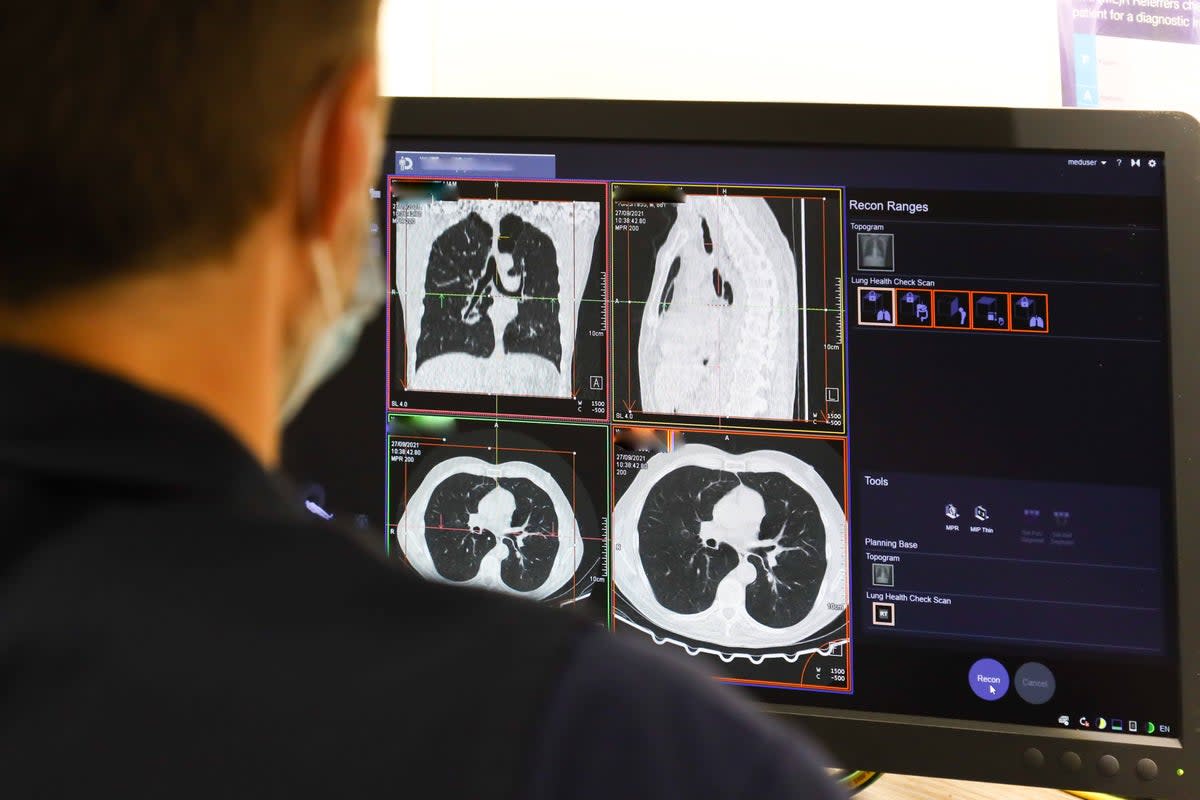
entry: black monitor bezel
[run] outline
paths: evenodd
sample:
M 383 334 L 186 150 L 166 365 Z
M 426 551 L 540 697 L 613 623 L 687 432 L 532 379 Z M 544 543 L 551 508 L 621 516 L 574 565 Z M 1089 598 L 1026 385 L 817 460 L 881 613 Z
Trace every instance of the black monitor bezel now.
M 1186 305 L 1200 295 L 1200 228 L 1192 218 L 1200 203 L 1200 124 L 1186 114 L 1172 112 L 601 100 L 395 98 L 391 110 L 387 135 L 407 139 L 486 139 L 639 141 L 975 150 L 1091 150 L 1163 153 L 1165 165 L 1176 560 L 1180 576 L 1200 554 L 1200 544 L 1182 534 L 1200 528 L 1200 499 L 1189 489 L 1200 485 L 1200 369 L 1200 319 Z M 800 722 L 844 764 L 856 768 L 1103 791 L 1169 799 L 1200 797 L 1200 766 L 1189 738 L 1200 734 L 1200 600 L 1184 578 L 1177 585 L 1183 739 L 1134 737 L 1073 730 L 1061 731 L 951 719 L 821 708 L 768 709 L 780 716 Z M 1156 761 L 1160 777 L 1148 783 L 1138 778 L 1135 766 L 1144 757 Z M 1114 755 L 1122 766 L 1116 777 L 1103 776 L 1096 766 L 1102 755 Z M 1061 764 L 1063 752 L 1078 753 L 1082 767 L 1076 772 Z M 1039 766 L 1030 749 L 1040 750 L 1045 765 Z

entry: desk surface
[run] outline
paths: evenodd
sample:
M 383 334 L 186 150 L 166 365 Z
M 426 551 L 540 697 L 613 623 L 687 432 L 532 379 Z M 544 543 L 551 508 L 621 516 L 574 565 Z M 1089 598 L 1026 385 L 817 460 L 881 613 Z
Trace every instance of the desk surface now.
M 865 800 L 1073 800 L 1071 796 L 1056 790 L 1015 786 L 887 774 L 854 798 Z

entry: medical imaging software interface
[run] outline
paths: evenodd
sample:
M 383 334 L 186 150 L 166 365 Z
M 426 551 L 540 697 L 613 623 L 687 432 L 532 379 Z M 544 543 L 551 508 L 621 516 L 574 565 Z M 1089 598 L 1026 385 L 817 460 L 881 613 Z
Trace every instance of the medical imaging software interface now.
M 1178 736 L 1166 309 L 1163 156 L 1149 153 L 907 151 L 652 143 L 393 139 L 376 197 L 390 289 L 386 320 L 387 553 L 429 580 L 481 588 L 559 606 L 679 655 L 770 703 L 890 712 L 1152 736 Z

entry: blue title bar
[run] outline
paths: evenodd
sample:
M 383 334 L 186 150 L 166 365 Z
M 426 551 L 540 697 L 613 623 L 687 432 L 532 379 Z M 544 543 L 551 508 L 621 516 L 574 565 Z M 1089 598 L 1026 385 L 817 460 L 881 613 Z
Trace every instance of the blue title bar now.
M 450 152 L 396 151 L 396 174 L 405 176 L 516 179 L 552 179 L 556 177 L 555 155 L 550 154 L 461 153 Z

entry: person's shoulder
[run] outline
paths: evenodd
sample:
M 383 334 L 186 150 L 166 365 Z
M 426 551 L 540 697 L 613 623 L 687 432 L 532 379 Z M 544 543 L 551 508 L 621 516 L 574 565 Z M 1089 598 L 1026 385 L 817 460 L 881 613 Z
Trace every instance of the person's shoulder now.
M 80 767 L 55 776 L 67 797 L 85 790 L 80 775 L 135 775 L 136 794 L 148 796 L 218 796 L 231 785 L 246 796 L 339 794 L 350 779 L 364 794 L 402 793 L 414 776 L 435 776 L 446 797 L 512 796 L 524 778 L 518 766 L 537 735 L 537 716 L 589 628 L 582 620 L 518 598 L 421 580 L 382 550 L 349 531 L 319 520 L 201 504 L 111 503 L 41 540 L 16 569 L 0 609 L 15 619 L 0 644 L 6 646 L 23 711 L 0 722 L 0 763 L 13 786 L 39 786 L 52 757 Z M 103 759 L 88 743 L 104 738 Z M 178 785 L 179 774 L 196 774 L 185 788 Z M 70 729 L 69 742 L 49 734 Z
M 580 640 L 548 701 L 532 766 L 529 798 L 606 798 L 616 796 L 667 796 L 700 800 L 766 793 L 773 797 L 829 800 L 845 796 L 824 772 L 830 760 L 800 731 L 775 722 L 730 689 L 685 663 L 682 656 L 673 657 L 650 645 L 598 631 Z
M 306 647 L 314 638 L 331 637 L 353 651 L 383 640 L 399 642 L 398 637 L 433 644 L 454 637 L 478 642 L 478 649 L 506 640 L 529 640 L 528 631 L 542 630 L 540 640 L 528 644 L 550 650 L 571 639 L 579 623 L 519 598 L 422 579 L 389 552 L 382 531 L 374 537 L 348 526 L 274 508 L 232 508 L 206 503 L 183 506 L 165 503 L 160 507 L 133 505 L 115 508 L 84 520 L 40 558 L 78 576 L 78 585 L 102 593 L 104 582 L 95 577 L 99 563 L 105 576 L 115 576 L 130 587 L 128 614 L 138 616 L 162 597 L 183 592 L 197 601 L 177 610 L 180 630 L 192 625 L 252 630 L 267 626 L 276 628 L 272 641 L 276 647 Z M 276 624 L 278 619 L 304 619 L 306 628 L 295 630 L 294 640 Z
M 424 579 L 403 565 L 394 552 L 390 553 L 382 536 L 375 541 L 346 526 L 303 519 L 244 521 L 240 524 L 255 527 L 258 540 L 281 542 L 282 552 L 272 566 L 273 594 L 289 591 L 295 600 L 331 611 L 337 608 L 361 617 L 368 610 L 370 619 L 387 626 L 402 620 L 423 629 L 436 620 L 456 626 L 462 633 L 488 637 L 511 636 L 514 628 L 532 631 L 542 630 L 542 638 L 561 637 L 571 641 L 583 622 L 516 596 Z M 246 558 L 247 567 L 256 562 Z

